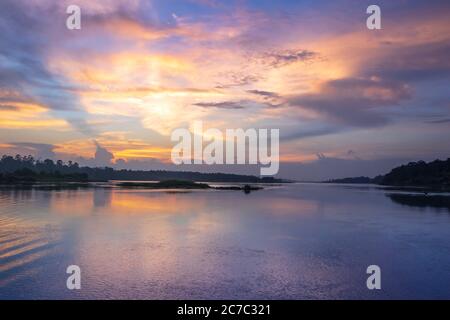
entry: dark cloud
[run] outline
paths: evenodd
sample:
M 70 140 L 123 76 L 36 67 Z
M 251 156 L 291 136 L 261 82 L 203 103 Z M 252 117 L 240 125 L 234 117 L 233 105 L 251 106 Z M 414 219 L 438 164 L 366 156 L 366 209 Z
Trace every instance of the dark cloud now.
M 15 90 L 7 88 L 7 85 L 1 85 L 0 83 L 0 103 L 4 103 L 6 104 L 14 102 L 17 103 L 30 103 L 35 104 L 36 102 L 31 98 L 27 96 L 26 96 L 22 93 L 18 92 Z M 0 67 L 0 75 L 1 73 L 1 65 Z
M 196 106 L 206 108 L 210 108 L 229 109 L 243 109 L 244 107 L 241 102 L 227 101 L 223 101 L 225 102 L 202 102 L 194 104 Z
M 62 159 L 75 161 L 81 165 L 79 166 L 100 167 L 110 167 L 114 166 L 113 162 L 114 156 L 108 149 L 100 145 L 100 143 L 94 140 L 93 142 L 96 146 L 96 150 L 94 156 L 89 158 L 87 157 L 78 156 L 74 154 L 61 154 L 57 155 Z
M 283 178 L 304 181 L 323 181 L 331 179 L 336 179 L 350 177 L 363 176 L 374 177 L 381 174 L 387 174 L 392 168 L 411 161 L 414 159 L 399 158 L 364 160 L 358 158 L 344 159 L 345 158 L 328 157 L 323 154 L 317 154 L 318 159 L 314 161 L 302 163 L 288 163 L 284 162 L 280 163 L 280 170 L 278 176 Z
M 302 62 L 311 61 L 319 56 L 316 52 L 308 50 L 300 49 L 302 50 L 288 50 L 276 51 L 268 52 L 263 55 L 263 59 L 264 63 L 270 66 L 275 68 L 284 66 L 293 63 L 298 62 Z
M 222 5 L 224 5 L 219 2 L 221 1 L 213 0 L 189 0 L 189 2 L 196 4 L 203 5 L 216 8 Z
M 378 79 L 352 78 L 333 80 L 325 83 L 320 87 L 320 92 L 312 94 L 306 94 L 295 96 L 288 98 L 288 103 L 291 105 L 314 111 L 326 117 L 330 120 L 342 124 L 363 127 L 377 126 L 385 124 L 389 121 L 387 116 L 377 111 L 376 109 L 382 107 L 394 106 L 411 97 L 411 91 L 409 87 L 403 83 L 399 82 Z
M 281 97 L 277 94 L 278 93 L 273 92 L 257 90 L 247 90 L 247 92 L 253 94 L 264 97 L 264 98 L 269 99 L 276 99 Z
M 0 105 L 0 111 L 16 111 L 19 109 L 15 106 L 9 105 Z
M 351 157 L 357 160 L 363 160 L 356 154 L 358 153 L 353 150 L 348 150 L 347 152 L 347 156 Z
M 316 155 L 318 160 L 322 160 L 328 158 L 322 153 L 317 153 Z
M 314 128 L 304 129 L 291 130 L 287 131 L 288 130 L 283 130 L 280 137 L 283 141 L 287 141 L 305 138 L 323 136 L 336 133 L 341 132 L 344 130 L 335 126 L 330 126 L 322 127 L 321 128 L 319 124 L 318 127 Z
M 262 78 L 258 75 L 254 74 L 241 74 L 231 73 L 225 75 L 221 74 L 220 76 L 225 76 L 228 80 L 229 81 L 224 83 L 220 83 L 215 87 L 218 89 L 225 89 L 234 87 L 247 86 L 252 84 L 260 80 Z
M 11 148 L 16 148 L 19 153 L 24 154 L 30 154 L 39 159 L 54 159 L 56 155 L 54 151 L 55 147 L 54 145 L 49 144 L 35 143 L 25 142 L 21 142 L 19 143 L 8 143 L 8 146 L 9 144 Z
M 450 44 L 446 41 L 418 45 L 404 46 L 399 46 L 386 49 L 387 53 L 380 58 L 372 63 L 368 60 L 368 65 L 362 73 L 366 75 L 376 75 L 388 79 L 407 82 L 428 80 L 429 79 L 437 79 L 450 78 Z
M 279 105 L 266 102 L 262 103 L 257 101 L 247 100 L 242 100 L 240 101 L 234 101 L 212 102 L 200 102 L 193 105 L 195 106 L 205 108 L 215 108 L 222 109 L 237 110 L 241 109 L 254 107 L 273 108 L 279 107 Z
M 96 146 L 96 150 L 94 159 L 97 166 L 106 166 L 111 165 L 113 158 L 114 160 L 114 155 L 105 148 L 100 145 L 97 141 L 94 141 L 94 142 Z
M 436 124 L 443 124 L 450 123 L 450 118 L 447 118 L 443 119 L 433 120 L 427 121 L 427 123 Z

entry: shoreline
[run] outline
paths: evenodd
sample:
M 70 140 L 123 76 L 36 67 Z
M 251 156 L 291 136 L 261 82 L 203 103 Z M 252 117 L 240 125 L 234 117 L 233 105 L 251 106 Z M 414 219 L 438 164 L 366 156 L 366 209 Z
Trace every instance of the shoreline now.
M 159 190 L 213 190 L 244 191 L 245 193 L 265 189 L 258 185 L 252 184 L 221 182 L 227 185 L 222 186 L 218 186 L 216 181 L 214 186 L 201 182 L 177 180 L 169 180 L 167 181 L 155 181 L 151 182 L 145 181 L 140 182 L 132 181 L 134 182 L 123 181 L 116 183 L 113 181 L 44 181 L 5 183 L 0 183 L 0 189 L 26 189 L 49 190 L 76 189 L 81 189 L 102 188 L 107 189 L 111 188 L 128 189 Z

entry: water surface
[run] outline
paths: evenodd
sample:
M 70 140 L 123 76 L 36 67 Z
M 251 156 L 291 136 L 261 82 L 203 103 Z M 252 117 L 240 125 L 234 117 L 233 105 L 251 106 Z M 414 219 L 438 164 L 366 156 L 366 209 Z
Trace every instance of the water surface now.
M 83 299 L 87 298 L 166 299 L 408 299 L 450 299 L 450 211 L 448 196 L 432 195 L 427 196 L 369 186 L 350 186 L 319 184 L 290 184 L 271 187 L 248 194 L 236 191 L 199 190 L 187 192 L 166 192 L 158 190 L 129 190 L 114 188 L 102 188 L 79 190 L 0 190 L 0 299 Z M 82 288 L 79 292 L 66 289 L 66 267 L 73 264 L 80 266 L 82 273 Z M 371 291 L 366 288 L 366 268 L 374 263 L 382 269 L 382 290 Z

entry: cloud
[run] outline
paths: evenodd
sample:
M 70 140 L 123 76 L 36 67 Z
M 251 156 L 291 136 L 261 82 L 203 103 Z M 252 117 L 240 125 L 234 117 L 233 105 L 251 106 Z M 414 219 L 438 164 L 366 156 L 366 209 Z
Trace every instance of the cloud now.
M 292 129 L 288 131 L 284 129 L 280 137 L 284 142 L 305 138 L 309 138 L 323 136 L 337 133 L 343 131 L 343 129 L 337 126 L 320 126 L 316 124 L 314 128 L 295 128 L 293 131 Z
M 347 152 L 347 156 L 349 156 L 357 160 L 363 160 L 356 154 L 358 153 L 353 150 L 348 150 Z
M 427 123 L 438 124 L 443 124 L 450 123 L 450 118 L 446 118 L 442 119 L 434 120 L 427 121 Z
M 191 2 L 195 4 L 198 4 L 212 7 L 216 7 L 220 6 L 220 2 L 216 0 L 189 0 L 189 2 Z
M 218 89 L 224 89 L 236 87 L 248 86 L 261 80 L 261 76 L 260 76 L 256 74 L 246 74 L 242 72 L 238 73 L 230 72 L 228 72 L 222 76 L 226 77 L 225 78 L 225 80 L 219 83 L 216 87 Z
M 66 161 L 71 160 L 76 162 L 80 164 L 80 166 L 99 167 L 109 167 L 113 166 L 114 154 L 102 146 L 100 144 L 97 140 L 92 141 L 85 141 L 86 147 L 91 146 L 93 142 L 95 146 L 95 152 L 94 157 L 84 156 L 79 156 L 79 155 L 67 152 L 69 150 L 60 147 L 56 148 L 57 153 L 57 157 Z
M 106 149 L 101 146 L 97 141 L 94 141 L 94 142 L 96 146 L 96 150 L 94 160 L 97 166 L 107 166 L 112 164 L 112 160 L 114 159 L 114 155 Z
M 275 99 L 280 98 L 280 95 L 274 92 L 258 90 L 247 90 L 247 92 L 256 95 L 261 96 L 266 99 Z
M 284 50 L 267 52 L 263 54 L 261 58 L 264 64 L 268 65 L 272 67 L 277 68 L 290 64 L 298 62 L 307 62 L 312 60 L 318 57 L 317 53 L 309 50 L 302 49 L 298 50 Z
M 329 120 L 342 124 L 361 127 L 385 125 L 388 121 L 388 117 L 375 110 L 381 107 L 385 107 L 397 105 L 401 102 L 411 97 L 411 90 L 406 84 L 392 81 L 375 78 L 368 79 L 364 78 L 344 78 L 346 79 L 333 80 L 323 83 L 320 87 L 318 93 L 310 93 L 289 97 L 287 102 L 291 105 L 310 110 L 325 117 Z
M 385 54 L 383 54 L 372 62 L 368 61 L 367 65 L 362 73 L 368 75 L 375 75 L 393 80 L 399 81 L 410 82 L 423 81 L 431 79 L 441 79 L 450 78 L 450 45 L 448 41 L 438 41 L 427 43 L 404 45 L 396 46 L 392 45 L 385 47 Z
M 50 128 L 58 130 L 67 130 L 68 124 L 63 120 L 55 119 L 49 116 L 46 108 L 38 104 L 19 102 L 20 100 L 13 99 L 11 100 L 5 100 L 5 104 L 0 104 L 0 128 L 29 129 L 35 129 Z
M 223 102 L 203 102 L 195 103 L 194 105 L 199 107 L 206 108 L 210 108 L 229 109 L 243 109 L 244 107 L 242 103 L 243 102 L 225 101 Z
M 211 102 L 204 102 L 194 103 L 193 105 L 198 107 L 207 108 L 214 108 L 221 109 L 236 110 L 255 107 L 260 108 L 275 108 L 280 105 L 273 104 L 266 102 L 262 102 L 250 100 L 241 100 L 239 101 L 233 101 Z
M 382 159 L 364 160 L 356 158 L 347 159 L 332 157 L 328 157 L 323 154 L 317 154 L 317 160 L 303 163 L 295 162 L 281 162 L 278 176 L 283 178 L 304 181 L 322 181 L 330 179 L 336 179 L 350 177 L 365 176 L 372 177 L 389 172 L 392 168 L 411 161 L 411 159 L 405 158 L 394 158 Z
M 0 104 L 0 111 L 16 111 L 20 109 L 16 106 L 10 105 L 6 105 Z
M 2 32 L 0 39 L 0 87 L 2 91 L 17 91 L 22 97 L 27 97 L 36 103 L 44 105 L 48 108 L 59 112 L 58 116 L 65 119 L 81 131 L 91 134 L 94 130 L 88 124 L 86 120 L 86 114 L 79 104 L 77 96 L 64 90 L 66 84 L 64 78 L 49 71 L 46 64 L 48 52 L 56 42 L 62 39 L 64 24 L 65 15 L 58 11 L 58 7 L 44 1 L 43 3 L 5 0 L 2 4 L 2 12 L 9 12 L 0 16 L 0 28 Z M 74 123 L 71 119 L 74 114 L 78 114 L 80 120 Z M 45 19 L 50 15 L 58 19 Z M 83 124 L 77 127 L 79 123 Z M 31 10 L 28 5 L 32 6 Z
M 354 130 L 376 127 L 378 136 L 388 137 L 403 131 L 402 122 L 431 120 L 446 125 L 449 114 L 438 100 L 448 101 L 449 56 L 448 11 L 439 0 L 414 7 L 415 0 L 407 5 L 382 1 L 391 15 L 383 23 L 384 32 L 368 32 L 356 11 L 364 14 L 358 1 L 345 1 L 348 10 L 327 14 L 340 5 L 329 5 L 319 1 L 306 5 L 294 3 L 224 2 L 213 0 L 192 0 L 167 4 L 163 1 L 133 0 L 77 1 L 82 8 L 82 30 L 72 32 L 65 29 L 65 8 L 71 0 L 3 0 L 0 21 L 0 127 L 4 141 L 15 140 L 19 131 L 22 141 L 57 142 L 57 156 L 82 156 L 89 165 L 108 165 L 115 162 L 113 157 L 122 159 L 167 158 L 167 152 L 154 149 L 155 145 L 168 145 L 167 139 L 173 129 L 200 119 L 223 128 L 233 126 L 278 127 L 290 159 L 309 159 L 319 152 L 333 152 L 333 143 L 340 141 L 342 150 L 356 149 L 367 141 Z M 436 135 L 446 136 L 445 125 L 422 125 L 428 132 L 408 132 L 412 143 L 420 141 L 438 150 Z M 392 141 L 391 153 L 405 154 L 401 137 L 409 135 L 401 134 Z M 112 136 L 104 137 L 102 131 L 127 131 L 127 139 L 119 140 Z M 64 129 L 64 135 L 53 137 L 54 128 Z M 73 143 L 82 139 L 86 145 Z M 325 148 L 317 151 L 317 144 Z M 132 143 L 130 137 L 140 141 Z
M 30 154 L 34 156 L 35 158 L 40 159 L 54 159 L 56 155 L 54 151 L 55 146 L 50 144 L 34 143 L 26 142 L 21 142 L 19 143 L 8 143 L 8 149 L 13 149 L 17 152 L 24 155 Z

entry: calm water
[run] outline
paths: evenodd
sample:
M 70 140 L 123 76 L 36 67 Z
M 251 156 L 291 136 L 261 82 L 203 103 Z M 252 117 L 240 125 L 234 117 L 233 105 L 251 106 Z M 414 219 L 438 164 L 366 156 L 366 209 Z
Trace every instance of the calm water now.
M 420 196 L 383 190 L 368 186 L 347 186 L 308 184 L 291 184 L 245 194 L 237 191 L 196 191 L 185 193 L 139 190 L 101 189 L 53 191 L 37 190 L 0 190 L 0 299 L 95 298 L 204 299 L 330 299 L 431 298 L 450 299 L 450 208 L 447 197 Z M 82 272 L 82 291 L 69 291 L 66 287 L 66 267 L 73 264 L 80 265 Z M 380 265 L 382 272 L 382 291 L 369 291 L 366 287 L 366 267 L 373 264 Z

